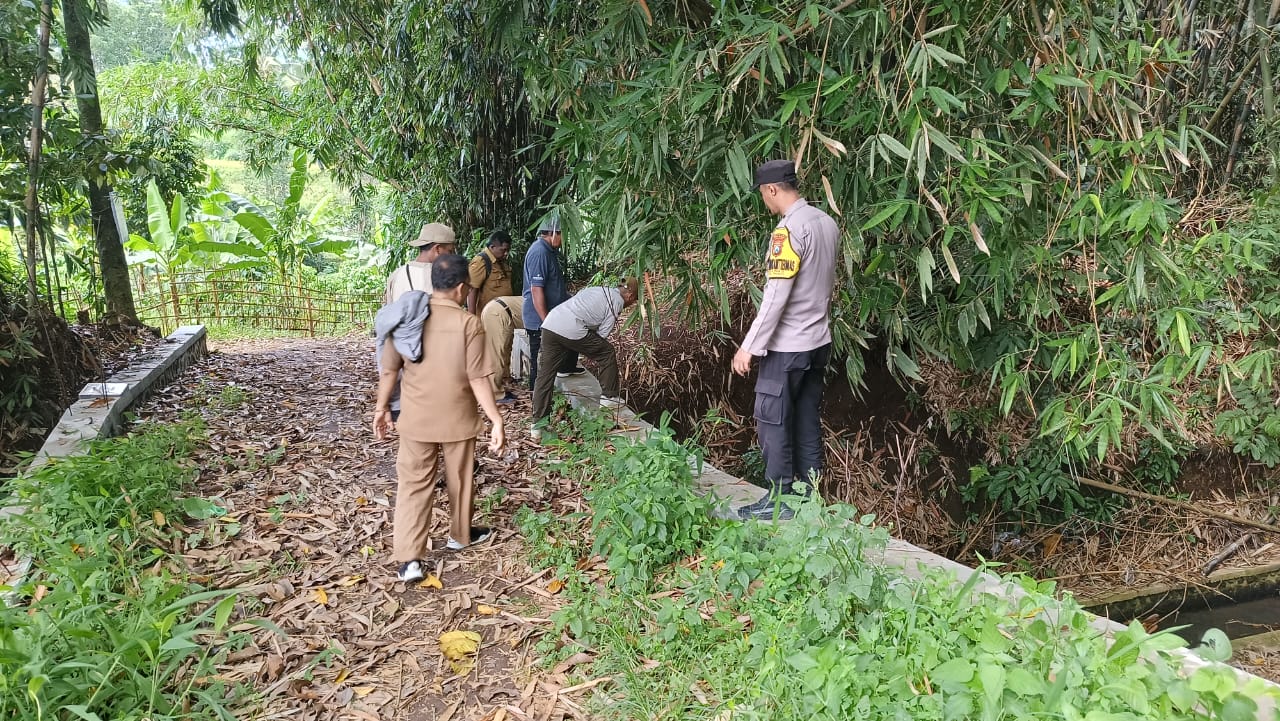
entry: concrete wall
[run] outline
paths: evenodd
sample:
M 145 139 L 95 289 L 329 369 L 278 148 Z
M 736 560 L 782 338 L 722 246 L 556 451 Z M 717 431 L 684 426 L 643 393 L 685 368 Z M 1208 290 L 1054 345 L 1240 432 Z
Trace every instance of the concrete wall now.
M 80 454 L 86 442 L 119 434 L 125 429 L 127 412 L 154 390 L 162 386 L 207 353 L 205 326 L 181 326 L 154 348 L 139 356 L 126 368 L 103 382 L 90 383 L 81 390 L 78 400 L 69 407 L 24 472 L 31 472 L 53 459 Z M 30 565 L 29 558 L 14 558 L 8 561 L 0 561 L 0 580 L 4 585 L 15 586 L 26 573 Z M 23 513 L 25 509 L 19 506 L 0 508 L 0 517 Z
M 955 574 L 957 585 L 965 583 L 976 573 L 980 576 L 975 585 L 975 593 L 987 593 L 1017 598 L 1027 593 L 1013 583 L 993 574 L 971 568 L 898 539 L 892 539 L 884 551 L 883 564 L 899 567 L 904 575 L 918 579 L 931 569 L 940 569 Z M 723 502 L 718 505 L 717 514 L 722 517 L 737 518 L 737 509 L 761 498 L 765 493 L 764 489 L 732 476 L 704 463 L 699 468 L 692 458 L 696 485 L 703 492 L 712 494 Z M 586 410 L 599 410 L 600 386 L 590 374 L 557 380 L 557 388 L 566 395 L 574 407 Z M 1180 658 L 1187 673 L 1205 666 L 1222 666 L 1231 670 L 1239 679 L 1242 692 L 1247 692 L 1246 684 L 1265 689 L 1270 693 L 1280 694 L 1279 685 L 1232 667 L 1206 661 L 1186 648 L 1171 652 Z M 646 436 L 654 428 L 627 407 L 614 411 L 599 411 L 615 413 L 621 434 L 639 438 Z M 1250 694 L 1258 705 L 1257 719 L 1276 719 L 1278 707 L 1274 697 L 1263 694 Z M 1092 627 L 1109 639 L 1127 627 L 1109 619 L 1090 614 Z M 1044 608 L 1041 616 L 1055 618 L 1062 612 L 1061 607 Z

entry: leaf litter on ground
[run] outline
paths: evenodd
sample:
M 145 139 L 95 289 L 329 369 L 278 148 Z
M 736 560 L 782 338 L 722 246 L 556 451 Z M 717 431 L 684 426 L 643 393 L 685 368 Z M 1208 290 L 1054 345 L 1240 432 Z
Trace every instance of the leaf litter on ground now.
M 495 714 L 542 719 L 586 718 L 536 667 L 534 646 L 559 602 L 535 586 L 542 573 L 531 572 L 510 516 L 524 504 L 540 508 L 580 508 L 580 494 L 563 479 L 544 479 L 535 469 L 543 461 L 540 449 L 532 445 L 500 459 L 481 452 L 477 486 L 479 522 L 499 529 L 493 540 L 459 553 L 441 551 L 448 521 L 447 493 L 437 493 L 427 580 L 407 586 L 396 580 L 390 545 L 395 485 L 395 440 L 375 442 L 370 427 L 375 376 L 370 338 L 352 337 L 226 341 L 144 404 L 142 420 L 166 421 L 197 412 L 208 426 L 208 442 L 198 455 L 200 498 L 184 502 L 193 517 L 182 555 L 195 574 L 212 587 L 243 589 L 233 623 L 262 617 L 280 630 L 255 629 L 252 646 L 227 650 L 218 671 L 226 680 L 250 685 L 261 698 L 260 717 L 287 714 L 294 719 L 490 718 Z M 471 669 L 442 653 L 440 637 L 459 630 L 478 637 Z M 528 422 L 528 395 L 504 410 L 512 439 L 524 436 L 511 431 Z

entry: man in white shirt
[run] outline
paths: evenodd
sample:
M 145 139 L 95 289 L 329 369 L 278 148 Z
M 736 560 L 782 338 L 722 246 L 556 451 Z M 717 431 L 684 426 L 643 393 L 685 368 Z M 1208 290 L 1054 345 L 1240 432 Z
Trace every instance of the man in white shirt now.
M 384 304 L 394 303 L 401 295 L 411 290 L 420 290 L 430 295 L 432 291 L 431 282 L 431 264 L 438 256 L 454 253 L 456 248 L 455 233 L 450 227 L 441 223 L 429 223 L 423 225 L 417 238 L 409 241 L 409 245 L 418 249 L 418 254 L 414 259 L 392 271 L 388 276 L 384 298 Z
M 545 369 L 557 368 L 568 355 L 578 353 L 592 360 L 597 365 L 597 376 L 603 393 L 600 403 L 605 408 L 621 407 L 620 384 L 615 348 L 605 339 L 616 327 L 622 311 L 638 300 L 638 281 L 633 278 L 622 280 L 618 287 L 590 287 L 584 289 L 551 310 L 543 321 L 539 365 Z M 550 415 L 555 373 L 544 373 L 537 376 L 534 389 L 533 414 L 535 423 Z M 534 429 L 532 436 L 536 442 L 541 439 L 540 430 Z
M 423 225 L 418 236 L 414 239 L 409 241 L 409 245 L 418 249 L 417 257 L 392 271 L 387 278 L 384 296 L 384 305 L 389 305 L 411 290 L 421 290 L 429 296 L 432 292 L 431 277 L 432 263 L 440 256 L 454 253 L 456 246 L 455 233 L 450 227 L 441 223 L 429 223 Z M 393 390 L 389 405 L 392 412 L 393 420 L 398 420 L 400 409 L 400 388 L 398 382 Z

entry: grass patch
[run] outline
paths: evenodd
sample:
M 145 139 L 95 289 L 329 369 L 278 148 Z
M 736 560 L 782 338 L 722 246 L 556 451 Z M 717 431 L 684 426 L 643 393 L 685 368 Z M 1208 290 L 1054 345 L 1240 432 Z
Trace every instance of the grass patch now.
M 264 339 L 312 337 L 308 331 L 287 330 L 248 324 L 222 323 L 220 324 L 205 324 L 209 339 L 216 340 Z M 325 324 L 318 328 L 316 337 L 341 337 L 368 330 L 368 325 L 359 323 L 343 323 L 339 324 Z
M 590 514 L 565 520 L 527 509 L 517 518 L 536 564 L 555 566 L 569 603 L 553 616 L 559 631 L 543 643 L 549 664 L 586 649 L 595 661 L 576 670 L 587 678 L 611 677 L 593 692 L 593 719 L 757 720 L 872 719 L 1254 719 L 1258 708 L 1250 696 L 1276 695 L 1259 679 L 1243 690 L 1231 668 L 1213 665 L 1188 674 L 1169 652 L 1186 644 L 1170 632 L 1149 634 L 1135 622 L 1110 645 L 1088 625 L 1091 617 L 1070 598 L 1055 600 L 1053 586 L 1020 576 L 1005 579 L 1025 592 L 1019 597 L 979 592 L 976 574 L 963 586 L 950 573 L 934 572 L 916 581 L 878 563 L 889 534 L 847 505 L 800 504 L 795 521 L 774 525 L 715 520 L 707 514 L 711 501 L 695 494 L 688 452 L 663 428 L 642 443 L 607 437 L 600 422 L 589 421 L 559 440 L 559 472 L 583 476 Z M 593 581 L 580 561 L 595 553 L 607 560 L 609 574 Z M 1225 636 L 1213 635 L 1201 653 L 1219 661 L 1230 651 Z
M 234 719 L 246 696 L 243 689 L 229 686 L 216 676 L 215 663 L 220 654 L 248 641 L 247 635 L 229 632 L 228 624 L 238 600 L 232 591 L 207 589 L 194 581 L 171 549 L 182 549 L 186 536 L 179 527 L 187 518 L 202 519 L 223 513 L 217 506 L 201 498 L 182 496 L 195 478 L 195 467 L 187 460 L 204 431 L 195 420 L 179 424 L 145 426 L 129 437 L 94 442 L 86 455 L 61 459 L 9 482 L 5 505 L 25 507 L 25 513 L 0 520 L 0 543 L 33 562 L 19 588 L 7 588 L 0 626 L 0 717 L 30 719 Z

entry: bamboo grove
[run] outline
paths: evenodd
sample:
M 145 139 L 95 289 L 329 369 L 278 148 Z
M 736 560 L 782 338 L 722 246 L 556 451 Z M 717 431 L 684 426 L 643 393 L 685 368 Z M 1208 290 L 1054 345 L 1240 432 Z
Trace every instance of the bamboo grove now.
M 918 383 L 949 423 L 982 437 L 997 460 L 1048 444 L 1054 458 L 1092 464 L 1131 461 L 1144 447 L 1174 456 L 1216 440 L 1271 466 L 1280 460 L 1280 416 L 1264 400 L 1273 384 L 1279 290 L 1275 281 L 1275 211 L 1269 192 L 1276 176 L 1275 31 L 1280 2 L 1252 0 L 989 2 L 954 0 L 817 3 L 597 0 L 582 3 L 388 0 L 221 0 L 201 5 L 214 24 L 259 42 L 286 43 L 312 70 L 294 90 L 296 141 L 348 178 L 371 174 L 399 189 L 403 225 L 446 216 L 464 230 L 502 226 L 527 229 L 547 206 L 560 205 L 595 261 L 613 271 L 644 271 L 665 279 L 668 296 L 691 322 L 731 321 L 734 280 L 755 263 L 770 220 L 748 191 L 752 166 L 768 157 L 795 157 L 806 193 L 838 215 L 845 232 L 836 324 L 844 370 L 856 385 L 867 362 L 881 362 Z M 962 379 L 957 388 L 938 390 L 934 366 Z

